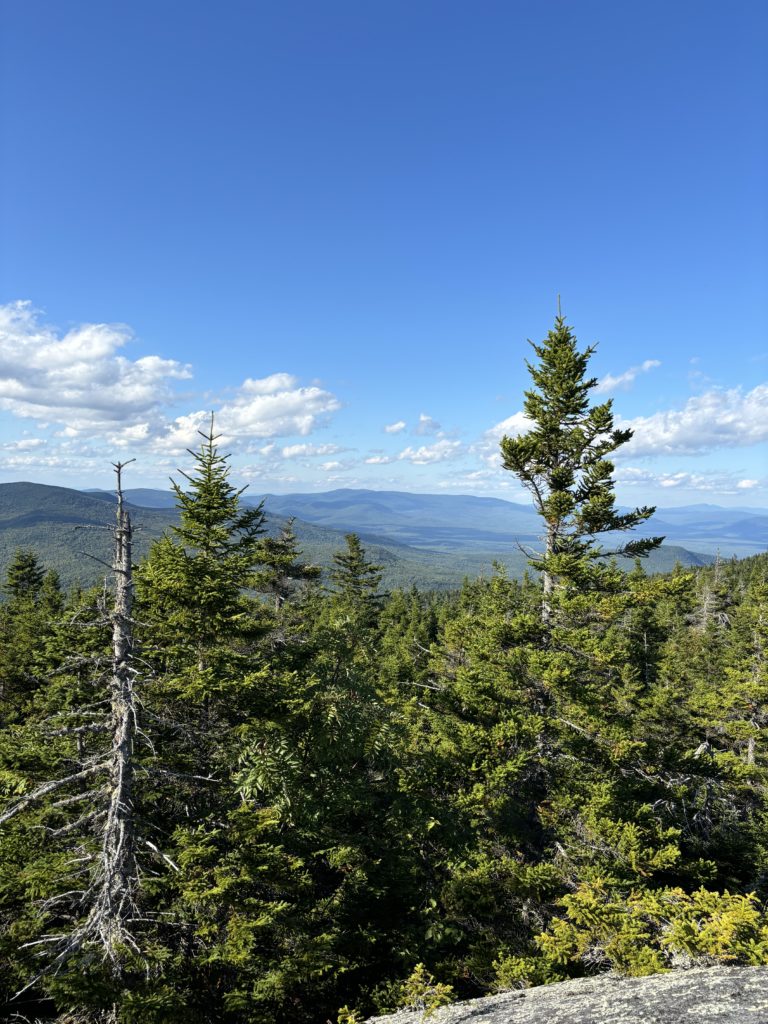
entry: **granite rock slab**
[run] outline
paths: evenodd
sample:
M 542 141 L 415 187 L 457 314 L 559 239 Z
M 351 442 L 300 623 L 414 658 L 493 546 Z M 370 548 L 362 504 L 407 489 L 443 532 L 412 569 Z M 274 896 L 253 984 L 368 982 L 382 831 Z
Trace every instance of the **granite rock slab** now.
M 427 1024 L 768 1024 L 768 967 L 729 967 L 717 966 L 676 971 L 640 978 L 629 978 L 609 974 L 514 991 L 444 1007 L 427 1018 Z M 395 1014 L 371 1019 L 367 1024 L 420 1024 L 423 1014 L 413 1011 L 401 1011 Z

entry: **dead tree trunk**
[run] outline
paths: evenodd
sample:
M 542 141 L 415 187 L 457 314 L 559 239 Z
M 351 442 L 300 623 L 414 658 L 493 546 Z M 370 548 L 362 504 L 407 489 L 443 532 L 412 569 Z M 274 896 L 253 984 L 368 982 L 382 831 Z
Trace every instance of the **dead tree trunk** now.
M 137 884 L 136 837 L 133 801 L 134 765 L 134 744 L 137 726 L 137 712 L 134 686 L 132 610 L 133 600 L 132 555 L 132 525 L 123 499 L 121 474 L 124 463 L 115 466 L 117 481 L 117 517 L 114 554 L 115 594 L 111 616 L 112 632 L 112 671 L 109 683 L 111 711 L 111 743 L 108 790 L 108 806 L 103 835 L 101 860 L 96 897 L 90 916 L 92 929 L 97 933 L 104 951 L 116 967 L 118 963 L 118 946 L 134 944 L 129 935 L 129 921 L 134 915 Z
M 140 949 L 132 933 L 137 913 L 138 878 L 136 821 L 134 805 L 135 744 L 138 733 L 135 657 L 133 632 L 132 525 L 123 499 L 121 474 L 125 464 L 115 464 L 117 480 L 117 520 L 114 532 L 114 559 L 115 595 L 108 622 L 111 627 L 112 652 L 107 681 L 108 712 L 101 721 L 87 717 L 85 724 L 69 724 L 48 731 L 50 736 L 71 738 L 77 742 L 78 756 L 75 768 L 57 778 L 47 780 L 0 812 L 0 824 L 34 804 L 44 806 L 43 814 L 81 805 L 76 820 L 57 828 L 44 827 L 53 841 L 62 836 L 87 876 L 84 889 L 70 889 L 46 901 L 47 909 L 60 908 L 64 917 L 81 918 L 71 931 L 51 934 L 25 945 L 45 948 L 48 964 L 21 991 L 26 991 L 47 974 L 58 972 L 72 957 L 87 950 L 89 959 L 100 958 L 109 963 L 114 976 L 121 977 L 129 950 L 138 955 Z M 108 735 L 107 747 L 87 756 L 81 741 L 86 733 Z M 92 712 L 77 707 L 64 712 L 64 720 L 86 716 Z M 102 779 L 95 789 L 82 790 L 83 782 Z M 116 1019 L 114 1009 L 100 1014 L 99 1021 Z M 72 796 L 61 795 L 73 787 L 76 791 Z

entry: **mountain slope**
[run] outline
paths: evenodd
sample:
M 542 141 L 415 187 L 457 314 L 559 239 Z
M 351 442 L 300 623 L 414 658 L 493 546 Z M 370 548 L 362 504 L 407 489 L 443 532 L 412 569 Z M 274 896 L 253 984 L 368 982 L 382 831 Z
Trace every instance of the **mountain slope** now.
M 294 515 L 304 520 L 340 530 L 353 530 L 365 538 L 369 534 L 423 548 L 444 551 L 494 552 L 505 557 L 518 551 L 518 544 L 536 544 L 541 534 L 541 524 L 532 507 L 493 498 L 342 489 L 318 494 L 266 495 L 266 509 L 284 516 Z M 719 552 L 725 557 L 755 554 L 768 548 L 768 511 L 722 508 L 707 505 L 658 510 L 652 519 L 632 533 L 636 537 L 665 535 L 666 544 L 708 554 Z M 604 544 L 621 543 L 622 537 L 609 538 Z
M 115 497 L 104 491 L 99 497 L 72 489 L 29 483 L 0 484 L 0 576 L 4 577 L 6 567 L 18 548 L 32 549 L 47 568 L 55 568 L 60 574 L 65 585 L 91 585 L 103 577 L 112 558 L 112 539 L 111 530 L 115 520 Z M 175 512 L 136 508 L 131 506 L 136 534 L 134 548 L 137 559 L 148 551 L 150 545 L 175 519 Z
M 534 544 L 540 536 L 541 526 L 532 506 L 514 503 L 501 499 L 472 496 L 355 489 L 339 489 L 322 493 L 268 494 L 264 497 L 267 510 L 278 516 L 295 516 L 309 523 L 343 532 L 356 532 L 363 536 L 430 550 L 477 552 L 511 555 L 517 552 L 517 543 Z M 724 557 L 750 555 L 768 549 L 768 510 L 750 507 L 724 508 L 710 503 L 658 509 L 652 520 L 635 530 L 634 536 L 665 535 L 666 544 L 708 554 L 720 553 Z M 129 501 L 145 507 L 172 508 L 176 499 L 171 491 L 140 488 L 125 491 Z M 257 505 L 263 495 L 245 493 L 244 501 Z M 101 497 L 109 497 L 108 492 L 98 492 Z
M 502 500 L 461 496 L 404 494 L 397 492 L 339 491 L 326 494 L 266 496 L 269 532 L 276 532 L 288 516 L 297 516 L 294 526 L 306 559 L 325 567 L 331 566 L 333 554 L 344 547 L 344 532 L 360 533 L 370 558 L 384 567 L 384 587 L 416 585 L 422 589 L 458 587 L 464 578 L 492 572 L 494 560 L 504 564 L 512 576 L 524 573 L 528 560 L 518 544 L 536 544 L 538 523 L 531 510 Z M 44 565 L 58 569 L 65 585 L 91 585 L 104 577 L 111 559 L 115 496 L 106 491 L 87 492 L 31 483 L 0 484 L 0 579 L 18 547 L 34 549 Z M 136 559 L 145 555 L 153 541 L 178 520 L 171 492 L 129 488 L 126 492 L 136 530 Z M 649 572 L 669 571 L 677 561 L 685 565 L 703 565 L 712 559 L 674 545 L 665 545 L 646 562 Z M 153 501 L 154 507 L 138 505 L 138 500 Z

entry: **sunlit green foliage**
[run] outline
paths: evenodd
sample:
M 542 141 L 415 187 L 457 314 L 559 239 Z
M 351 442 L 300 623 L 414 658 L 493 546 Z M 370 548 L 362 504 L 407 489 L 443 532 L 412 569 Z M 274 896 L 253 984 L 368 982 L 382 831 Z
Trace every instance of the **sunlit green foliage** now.
M 767 963 L 768 556 L 655 578 L 596 557 L 593 534 L 615 527 L 609 453 L 619 444 L 606 407 L 589 408 L 586 360 L 563 323 L 543 347 L 531 409 L 541 424 L 534 440 L 505 446 L 506 463 L 553 488 L 542 509 L 558 536 L 542 566 L 553 582 L 546 595 L 540 578 L 513 581 L 500 569 L 450 594 L 381 591 L 381 570 L 351 533 L 326 582 L 305 562 L 290 528 L 272 539 L 263 535 L 261 511 L 243 505 L 211 426 L 195 456 L 194 470 L 177 490 L 181 523 L 139 564 L 135 624 L 141 715 L 135 807 L 143 853 L 137 950 L 126 951 L 120 977 L 84 950 L 39 979 L 6 1011 L 52 1022 L 76 1010 L 81 1021 L 205 1024 L 348 1024 L 407 1004 L 425 1014 L 449 999 L 613 968 L 636 976 L 694 962 Z M 4 807 L 103 746 L 104 734 L 88 730 L 90 709 L 100 702 L 109 647 L 103 591 L 64 596 L 32 552 L 20 552 L 7 575 L 0 615 L 0 784 Z M 71 803 L 32 805 L 0 830 L 0 971 L 6 1001 L 38 973 L 35 941 L 71 923 L 55 902 L 79 870 L 66 831 L 90 805 L 86 782 Z M 57 730 L 62 714 L 78 710 L 77 733 Z M 95 853 L 97 834 L 84 826 L 81 856 Z M 570 468 L 553 478 L 559 444 Z

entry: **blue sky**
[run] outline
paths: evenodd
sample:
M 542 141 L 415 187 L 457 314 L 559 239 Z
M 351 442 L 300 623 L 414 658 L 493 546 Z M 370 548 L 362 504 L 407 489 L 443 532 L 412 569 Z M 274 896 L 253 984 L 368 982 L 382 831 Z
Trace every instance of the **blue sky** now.
M 157 0 L 121 4 L 92 0 L 4 0 L 0 52 L 3 131 L 0 309 L 0 481 L 27 479 L 73 486 L 109 486 L 112 460 L 136 457 L 130 483 L 165 486 L 208 410 L 215 408 L 238 479 L 256 493 L 354 486 L 499 495 L 522 501 L 523 493 L 497 463 L 498 435 L 526 428 L 521 415 L 528 338 L 541 339 L 553 323 L 558 296 L 581 343 L 599 345 L 591 365 L 619 418 L 637 431 L 617 462 L 617 493 L 626 503 L 768 505 L 768 127 L 768 7 L 761 1 L 620 4 L 612 0 L 312 2 Z

